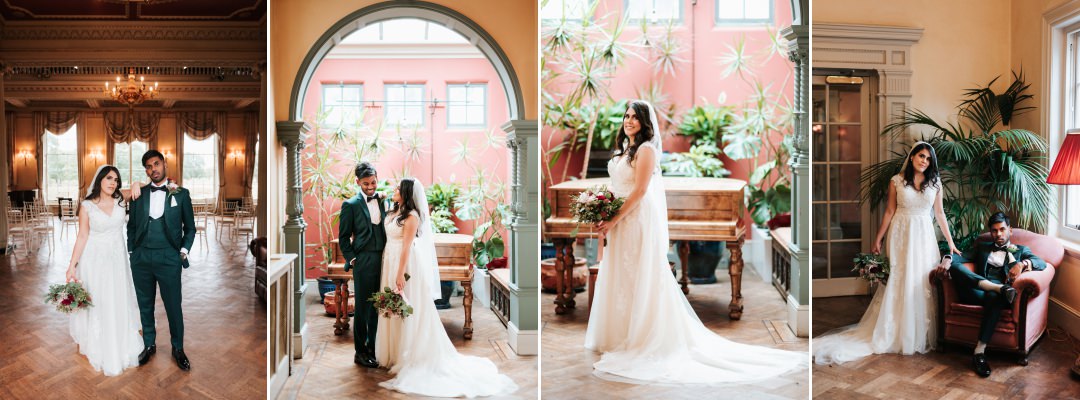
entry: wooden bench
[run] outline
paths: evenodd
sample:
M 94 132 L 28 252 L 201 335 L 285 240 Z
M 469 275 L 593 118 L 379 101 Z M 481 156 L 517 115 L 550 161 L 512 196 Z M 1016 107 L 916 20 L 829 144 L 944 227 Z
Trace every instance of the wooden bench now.
M 441 281 L 457 281 L 461 283 L 465 291 L 463 302 L 465 317 L 463 335 L 465 339 L 471 339 L 473 335 L 472 306 L 473 296 L 472 287 L 473 267 L 470 262 L 472 236 L 460 234 L 435 234 L 435 243 Z M 344 257 L 340 250 L 339 241 L 335 238 L 331 243 L 333 254 L 333 262 L 328 265 L 328 277 L 335 283 L 335 314 L 334 335 L 341 335 L 350 328 L 347 310 L 347 303 L 349 296 L 348 282 L 352 279 L 352 273 L 344 270 Z
M 510 270 L 506 268 L 489 270 L 490 278 L 489 289 L 490 297 L 490 308 L 497 316 L 504 326 L 507 326 L 510 316 L 510 293 L 509 289 L 510 275 Z

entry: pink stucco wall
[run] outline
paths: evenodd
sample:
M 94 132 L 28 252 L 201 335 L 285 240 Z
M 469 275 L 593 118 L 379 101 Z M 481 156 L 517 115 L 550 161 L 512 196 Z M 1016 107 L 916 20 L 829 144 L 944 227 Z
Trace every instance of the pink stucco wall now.
M 314 76 L 303 101 L 305 121 L 315 121 L 321 102 L 323 84 L 363 84 L 364 100 L 385 100 L 384 83 L 424 84 L 424 100 L 438 99 L 440 103 L 435 109 L 426 108 L 425 125 L 417 131 L 423 142 L 423 152 L 418 160 L 409 159 L 400 151 L 401 145 L 396 141 L 397 133 L 393 128 L 385 129 L 382 137 L 389 148 L 378 159 L 366 160 L 374 163 L 381 179 L 413 176 L 429 187 L 432 183 L 451 182 L 466 185 L 480 169 L 489 178 L 508 183 L 507 149 L 503 146 L 487 146 L 487 138 L 493 131 L 500 137 L 506 137 L 500 127 L 509 117 L 506 96 L 494 69 L 488 60 L 481 58 L 471 59 L 331 59 L 322 61 Z M 474 83 L 487 83 L 487 104 L 486 129 L 447 129 L 447 110 L 444 103 L 447 98 L 447 84 Z M 330 210 L 339 210 L 341 201 L 336 199 L 325 200 L 304 196 L 305 216 L 309 226 L 306 234 L 307 244 L 318 244 L 324 241 L 316 226 L 322 218 L 311 212 L 319 201 L 324 201 Z M 451 150 L 467 140 L 472 161 L 455 161 Z M 385 107 L 367 108 L 366 121 L 373 124 L 383 118 Z M 354 166 L 351 162 L 336 167 L 337 176 L 352 176 Z M 308 249 L 308 265 L 320 265 L 324 258 L 313 249 Z M 458 222 L 459 233 L 472 233 L 474 221 Z M 321 275 L 322 271 L 312 270 L 307 273 L 309 278 Z M 308 152 L 315 141 L 312 137 L 307 140 Z M 403 136 L 412 136 L 413 130 L 402 131 Z M 337 223 L 332 230 L 337 231 Z
M 743 37 L 748 54 L 752 54 L 754 62 L 752 69 L 763 84 L 771 86 L 770 93 L 783 93 L 786 100 L 793 96 L 793 68 L 791 62 L 783 55 L 764 55 L 771 44 L 769 32 L 763 24 L 732 26 L 717 26 L 715 22 L 716 3 L 712 1 L 700 1 L 693 7 L 688 0 L 683 0 L 683 22 L 674 29 L 681 39 L 682 49 L 680 57 L 686 61 L 677 65 L 674 76 L 657 74 L 648 62 L 629 56 L 610 83 L 610 95 L 616 99 L 636 98 L 638 89 L 647 86 L 651 76 L 663 81 L 663 91 L 676 106 L 675 122 L 666 128 L 665 132 L 672 135 L 677 132 L 677 124 L 688 109 L 705 100 L 714 106 L 722 92 L 726 98 L 724 104 L 733 105 L 743 102 L 753 93 L 753 87 L 735 75 L 722 77 L 724 67 L 718 59 Z M 790 2 L 775 0 L 773 4 L 773 34 L 792 23 Z M 604 22 L 609 26 L 614 25 L 613 18 L 622 14 L 624 0 L 601 0 L 596 16 L 610 15 Z M 722 155 L 726 168 L 732 171 L 732 178 L 747 180 L 750 168 L 749 160 L 733 161 Z M 681 136 L 669 136 L 664 145 L 664 151 L 681 152 L 690 149 L 687 139 Z M 560 142 L 567 134 L 544 128 L 542 143 L 546 149 Z M 641 30 L 636 22 L 626 25 L 621 41 L 632 42 L 641 36 Z M 568 176 L 580 175 L 584 158 L 583 151 L 571 156 Z M 553 168 L 554 183 L 558 183 L 566 164 L 561 160 Z M 651 26 L 648 31 L 653 35 L 663 32 L 664 26 Z M 774 140 L 781 140 L 777 134 Z

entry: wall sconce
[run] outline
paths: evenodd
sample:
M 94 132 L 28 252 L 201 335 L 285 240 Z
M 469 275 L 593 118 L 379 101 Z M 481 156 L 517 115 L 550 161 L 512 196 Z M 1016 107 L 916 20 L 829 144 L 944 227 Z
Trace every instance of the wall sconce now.
M 97 149 L 93 150 L 87 155 L 94 160 L 95 164 L 95 168 L 97 167 L 99 163 L 103 160 L 104 157 L 100 149 Z
M 233 159 L 234 163 L 234 166 L 236 166 L 239 159 L 244 157 L 244 155 L 242 151 L 238 149 L 233 149 L 228 153 L 227 157 Z
M 173 158 L 173 154 L 172 151 L 167 149 L 162 152 L 164 156 L 166 159 L 170 159 Z
M 26 166 L 29 158 L 33 157 L 33 154 L 27 149 L 21 149 L 18 154 L 20 158 L 24 159 L 24 166 Z

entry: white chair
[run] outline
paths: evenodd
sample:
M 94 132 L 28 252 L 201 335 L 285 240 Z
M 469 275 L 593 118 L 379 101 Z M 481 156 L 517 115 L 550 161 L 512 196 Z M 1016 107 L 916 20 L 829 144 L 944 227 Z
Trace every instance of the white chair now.
M 236 210 L 235 215 L 236 226 L 233 231 L 232 240 L 235 241 L 238 236 L 243 236 L 248 240 L 254 239 L 255 233 L 255 220 L 254 209 L 249 207 L 251 205 L 246 205 Z
M 76 208 L 73 201 L 70 199 L 64 199 L 59 202 L 60 206 L 59 213 L 61 225 L 61 239 L 67 231 L 67 227 L 71 224 L 77 231 L 78 221 L 76 213 Z
M 30 246 L 32 234 L 32 230 L 27 226 L 25 213 L 22 209 L 9 207 L 7 211 L 8 229 L 8 236 L 10 240 L 10 244 L 16 244 L 14 254 L 18 257 L 18 250 L 17 239 L 21 239 L 22 245 L 24 249 L 24 255 L 29 255 L 30 251 Z
M 239 205 L 235 202 L 224 202 L 224 204 L 219 204 L 218 210 L 219 210 L 215 218 L 215 227 L 217 231 L 217 240 L 221 241 L 221 235 L 225 227 L 230 227 L 230 239 L 233 237 L 234 233 L 233 231 L 237 225 L 236 216 L 236 211 Z
M 194 217 L 196 232 L 196 236 L 202 236 L 203 249 L 208 251 L 207 233 L 206 232 L 208 220 L 210 219 L 208 214 L 206 211 L 209 206 L 207 203 L 198 203 L 193 205 Z

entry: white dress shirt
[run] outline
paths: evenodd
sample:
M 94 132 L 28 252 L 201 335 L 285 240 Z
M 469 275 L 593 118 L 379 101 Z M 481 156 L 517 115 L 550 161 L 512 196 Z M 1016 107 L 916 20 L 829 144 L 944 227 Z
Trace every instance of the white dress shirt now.
M 366 202 L 369 211 L 369 215 L 373 225 L 379 224 L 381 220 L 381 214 L 378 202 L 382 199 L 373 199 Z M 364 195 L 365 200 L 368 198 Z
M 165 209 L 165 203 L 167 192 L 167 188 L 166 190 L 152 191 L 150 195 L 150 201 L 149 216 L 152 218 L 157 219 L 162 217 Z M 157 185 L 151 182 L 149 186 L 156 187 L 162 187 L 166 184 L 163 181 L 162 185 Z

